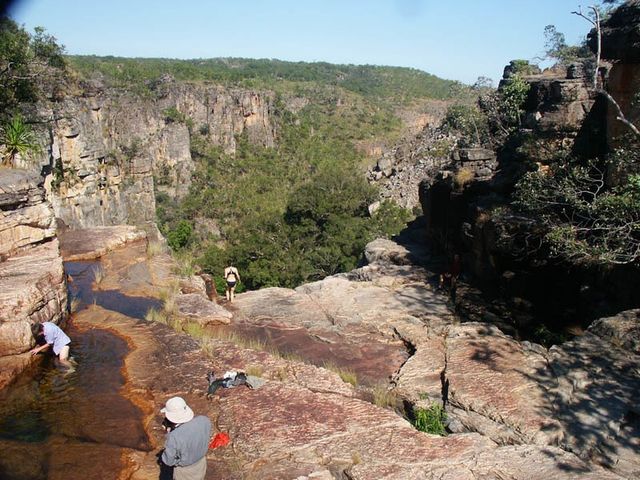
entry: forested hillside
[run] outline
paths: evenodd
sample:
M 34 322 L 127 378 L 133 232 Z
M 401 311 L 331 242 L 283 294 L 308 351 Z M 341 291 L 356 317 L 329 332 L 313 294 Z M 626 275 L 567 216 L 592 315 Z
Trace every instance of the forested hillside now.
M 386 201 L 373 216 L 367 207 L 378 199 L 377 189 L 365 180 L 364 170 L 373 160 L 362 146 L 391 147 L 407 134 L 407 125 L 400 119 L 404 110 L 424 111 L 430 101 L 471 96 L 470 90 L 457 82 L 444 80 L 424 72 L 405 68 L 236 59 L 182 60 L 68 56 L 70 64 L 83 81 L 99 81 L 114 89 L 125 90 L 150 99 L 158 97 L 158 82 L 203 83 L 272 93 L 273 100 L 269 107 L 270 118 L 276 125 L 275 147 L 257 145 L 244 135 L 237 136 L 235 153 L 226 152 L 212 141 L 208 129 L 195 123 L 187 113 L 172 107 L 166 111 L 166 121 L 184 123 L 190 131 L 191 155 L 196 165 L 191 188 L 186 197 L 178 199 L 161 190 L 157 192 L 157 214 L 159 227 L 189 269 L 194 262 L 218 277 L 225 264 L 233 261 L 243 273 L 244 287 L 291 286 L 354 268 L 366 243 L 378 236 L 390 236 L 400 231 L 413 214 Z M 166 185 L 168 172 L 159 171 L 154 173 L 156 186 Z
M 425 72 L 409 68 L 380 66 L 336 65 L 323 62 L 309 63 L 262 59 L 225 58 L 188 60 L 166 59 L 147 59 L 87 56 L 70 56 L 70 63 L 85 79 L 101 73 L 115 85 L 143 87 L 166 73 L 181 81 L 208 81 L 227 86 L 239 86 L 250 88 L 270 89 L 282 93 L 291 93 L 305 84 L 328 85 L 337 86 L 367 98 L 384 102 L 391 106 L 424 98 L 445 99 L 458 92 L 462 85 L 458 82 L 445 80 Z

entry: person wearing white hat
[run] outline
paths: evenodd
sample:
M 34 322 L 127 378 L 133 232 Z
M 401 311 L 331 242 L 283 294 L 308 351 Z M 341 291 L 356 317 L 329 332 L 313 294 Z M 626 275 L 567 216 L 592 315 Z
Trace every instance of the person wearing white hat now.
M 211 423 L 208 417 L 200 415 L 194 417 L 194 413 L 182 397 L 172 397 L 166 403 L 165 407 L 160 410 L 166 416 L 163 424 L 168 432 L 165 443 L 165 447 L 161 457 L 163 463 L 173 468 L 173 480 L 204 480 L 207 465 L 206 458 L 211 432 Z

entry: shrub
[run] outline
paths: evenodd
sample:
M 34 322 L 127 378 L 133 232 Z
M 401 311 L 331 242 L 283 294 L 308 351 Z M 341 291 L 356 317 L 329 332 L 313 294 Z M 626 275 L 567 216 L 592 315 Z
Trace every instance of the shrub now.
M 414 409 L 414 425 L 417 430 L 428 433 L 442 436 L 446 435 L 445 424 L 447 417 L 446 413 L 442 405 L 438 403 L 433 403 L 427 409 L 420 408 Z
M 462 137 L 460 141 L 461 146 L 481 146 L 489 141 L 489 134 L 486 114 L 474 105 L 455 104 L 450 106 L 447 110 L 442 126 L 446 132 L 456 133 Z
M 457 170 L 454 177 L 454 182 L 457 188 L 461 190 L 475 178 L 475 174 L 473 170 L 467 167 L 462 167 Z
M 187 246 L 191 240 L 192 236 L 192 227 L 190 223 L 185 220 L 181 220 L 178 224 L 176 228 L 172 230 L 167 233 L 167 240 L 170 247 L 175 251 L 177 251 Z
M 640 260 L 640 175 L 630 174 L 619 186 L 607 188 L 605 184 L 605 171 L 593 162 L 582 165 L 571 159 L 553 164 L 549 173 L 529 172 L 519 182 L 514 193 L 514 206 L 534 221 L 537 231 L 530 232 L 541 238 L 552 256 L 575 262 L 598 264 L 627 264 Z

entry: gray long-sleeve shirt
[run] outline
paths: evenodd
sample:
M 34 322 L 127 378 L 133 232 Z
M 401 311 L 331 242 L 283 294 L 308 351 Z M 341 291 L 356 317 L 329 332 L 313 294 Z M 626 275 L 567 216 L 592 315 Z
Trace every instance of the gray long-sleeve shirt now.
M 211 434 L 211 423 L 208 417 L 204 416 L 197 416 L 188 422 L 180 425 L 174 430 L 168 433 L 165 444 L 165 449 L 162 455 L 162 461 L 169 466 L 179 466 L 183 467 L 191 465 L 198 461 L 205 456 L 207 452 Z

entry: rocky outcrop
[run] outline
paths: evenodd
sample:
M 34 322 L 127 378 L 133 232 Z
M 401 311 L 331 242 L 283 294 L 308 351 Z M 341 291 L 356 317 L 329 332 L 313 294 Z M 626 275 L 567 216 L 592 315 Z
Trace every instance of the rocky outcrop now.
M 197 293 L 187 293 L 176 296 L 175 301 L 176 313 L 183 317 L 196 322 L 201 325 L 218 324 L 230 324 L 232 315 L 229 311 L 210 300 L 201 294 Z
M 610 15 L 601 25 L 602 45 L 602 58 L 621 61 L 623 63 L 632 63 L 636 64 L 640 63 L 640 33 L 637 28 L 640 23 L 640 3 L 636 0 L 627 0 Z M 588 36 L 589 45 L 595 52 L 597 37 L 595 31 L 592 31 Z
M 636 309 L 622 312 L 617 315 L 597 320 L 589 326 L 589 331 L 600 337 L 605 339 L 615 346 L 628 350 L 635 354 L 640 354 L 640 309 Z
M 78 95 L 68 96 L 62 101 L 42 107 L 38 117 L 54 120 L 41 133 L 46 140 L 46 156 L 40 162 L 48 173 L 46 188 L 56 216 L 71 228 L 81 228 L 127 224 L 139 224 L 155 220 L 155 192 L 165 192 L 173 198 L 180 198 L 188 192 L 194 165 L 191 155 L 191 135 L 199 135 L 230 153 L 235 152 L 237 135 L 246 134 L 250 142 L 270 147 L 274 145 L 275 131 L 270 112 L 273 94 L 266 92 L 224 88 L 213 85 L 176 82 L 168 77 L 151 85 L 147 95 L 135 95 L 103 86 L 99 81 L 84 85 Z
M 65 318 L 67 306 L 67 296 L 61 257 L 55 233 L 55 222 L 52 209 L 44 199 L 44 192 L 39 176 L 20 170 L 2 170 L 0 174 L 0 365 L 0 388 L 10 381 L 28 362 L 29 355 L 25 353 L 34 345 L 30 329 L 32 323 L 49 321 L 57 323 Z
M 637 28 L 640 23 L 640 2 L 632 0 L 624 3 L 613 12 L 602 24 L 602 58 L 612 63 L 610 70 L 607 77 L 605 87 L 619 105 L 626 118 L 637 125 L 640 115 L 640 110 L 635 97 L 640 87 L 640 35 Z M 615 146 L 626 146 L 629 142 L 623 137 L 630 132 L 629 128 L 617 119 L 617 110 L 611 105 L 607 112 L 607 135 L 609 143 Z M 596 34 L 593 30 L 589 35 L 589 45 L 595 52 L 596 44 Z
M 54 218 L 50 206 L 44 200 L 44 192 L 42 188 L 42 180 L 38 175 L 19 170 L 2 169 L 0 175 L 0 258 L 53 239 L 56 231 Z
M 378 185 L 380 189 L 380 198 L 393 200 L 397 204 L 405 208 L 410 209 L 419 206 L 418 186 L 424 179 L 432 177 L 444 165 L 448 164 L 450 160 L 450 155 L 455 144 L 455 139 L 435 128 L 433 124 L 429 124 L 411 140 L 407 141 L 384 153 L 367 173 L 368 180 Z
M 101 227 L 95 227 L 90 229 L 72 230 L 64 230 L 59 233 L 59 238 L 61 246 L 61 253 L 65 261 L 69 261 L 90 260 L 99 258 L 103 256 L 107 253 L 123 246 L 128 243 L 146 239 L 147 235 L 144 231 L 136 227 L 127 225 L 119 225 L 121 226 Z
M 108 306 L 91 305 L 79 313 L 74 323 L 81 329 L 106 328 L 126 338 L 131 351 L 125 363 L 126 393 L 144 411 L 152 452 L 124 449 L 124 468 L 132 480 L 157 476 L 155 452 L 164 444 L 157 413 L 169 396 L 182 395 L 197 413 L 209 415 L 217 430 L 229 433 L 233 446 L 209 451 L 208 460 L 209 475 L 218 478 L 324 478 L 381 479 L 414 478 L 614 479 L 632 475 L 634 456 L 612 457 L 611 472 L 591 462 L 586 451 L 574 446 L 571 426 L 556 408 L 559 399 L 574 398 L 577 403 L 565 403 L 576 415 L 573 428 L 587 425 L 578 413 L 591 408 L 580 395 L 581 361 L 574 365 L 563 364 L 574 350 L 552 350 L 516 341 L 487 324 L 457 325 L 446 304 L 446 297 L 432 291 L 428 271 L 411 263 L 409 258 L 429 258 L 411 245 L 399 246 L 379 241 L 366 250 L 372 263 L 355 271 L 294 289 L 270 289 L 239 294 L 229 308 L 233 314 L 232 325 L 198 333 L 199 341 L 180 332 L 192 330 L 189 323 L 172 322 L 178 332 L 158 323 L 142 322 Z M 365 400 L 368 382 L 385 385 L 409 406 L 444 402 L 451 432 L 446 438 L 419 432 L 403 416 Z M 140 245 L 108 253 L 103 259 L 106 283 L 113 289 L 122 281 L 128 299 L 133 291 L 141 292 L 141 276 L 154 283 L 160 279 L 142 272 L 161 272 L 153 266 L 163 255 L 144 256 Z M 254 390 L 244 387 L 218 390 L 212 399 L 207 399 L 204 373 L 243 370 L 260 377 L 267 383 Z M 322 366 L 324 361 L 362 373 L 357 388 L 343 381 L 340 374 Z M 607 402 L 594 406 L 603 416 L 593 415 L 588 420 L 598 425 L 610 418 Z M 619 405 L 634 405 L 615 389 L 624 384 L 616 382 L 602 385 L 621 399 Z M 264 343 L 245 341 L 237 336 L 266 331 Z M 563 377 L 573 386 L 576 397 L 563 397 Z M 593 335 L 593 356 L 609 357 Z M 277 338 L 296 339 L 298 348 L 284 348 Z M 385 376 L 389 370 L 397 370 L 390 384 Z M 602 448 L 601 438 L 590 444 Z M 633 439 L 625 432 L 620 438 Z

